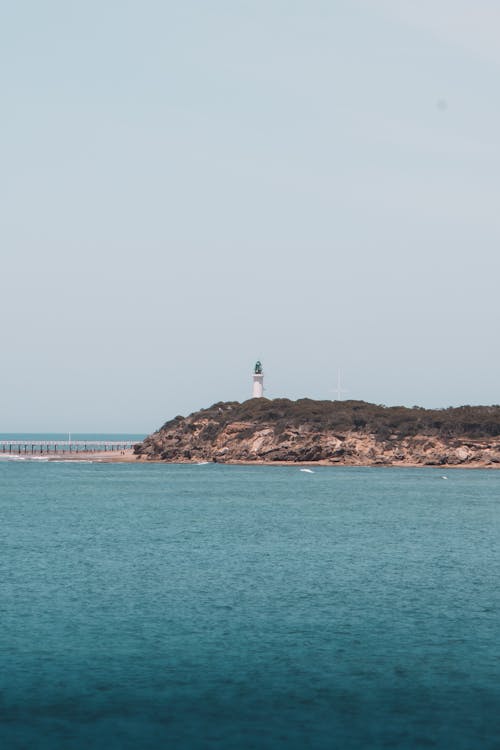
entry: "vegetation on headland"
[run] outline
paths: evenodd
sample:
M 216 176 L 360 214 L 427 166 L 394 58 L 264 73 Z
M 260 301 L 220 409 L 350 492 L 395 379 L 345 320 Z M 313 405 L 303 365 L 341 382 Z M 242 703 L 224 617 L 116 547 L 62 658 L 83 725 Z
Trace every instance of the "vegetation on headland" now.
M 500 465 L 500 406 L 466 406 L 443 409 L 410 408 L 401 406 L 389 407 L 358 401 L 329 401 L 274 399 L 257 398 L 242 402 L 221 402 L 185 417 L 176 416 L 134 448 L 136 453 L 142 459 L 170 461 L 220 461 L 311 462 L 341 463 L 347 465 Z
M 416 406 L 412 407 L 396 406 L 389 407 L 356 400 L 336 401 L 321 401 L 304 398 L 294 401 L 285 398 L 270 400 L 263 397 L 242 402 L 220 402 L 195 414 L 210 421 L 210 432 L 214 434 L 229 423 L 240 422 L 250 422 L 255 425 L 272 423 L 277 433 L 289 427 L 298 427 L 306 424 L 315 431 L 327 430 L 369 433 L 383 439 L 393 435 L 401 438 L 422 434 L 446 438 L 455 437 L 467 437 L 476 438 L 500 436 L 500 406 L 464 406 L 441 409 L 427 409 Z M 185 424 L 185 429 L 190 430 L 189 424 L 184 417 L 179 416 L 163 424 L 162 431 Z M 194 415 L 190 415 L 190 423 Z

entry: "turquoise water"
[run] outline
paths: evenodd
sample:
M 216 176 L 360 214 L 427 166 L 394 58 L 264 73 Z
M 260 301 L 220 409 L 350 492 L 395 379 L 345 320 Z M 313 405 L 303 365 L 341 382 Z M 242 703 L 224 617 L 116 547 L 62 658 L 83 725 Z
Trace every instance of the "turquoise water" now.
M 5 462 L 0 464 L 0 504 L 2 539 L 0 562 L 1 598 L 0 742 L 3 748 L 51 749 L 128 748 L 441 748 L 494 750 L 500 746 L 500 549 L 499 472 L 461 470 L 318 468 L 310 475 L 294 467 L 254 467 Z

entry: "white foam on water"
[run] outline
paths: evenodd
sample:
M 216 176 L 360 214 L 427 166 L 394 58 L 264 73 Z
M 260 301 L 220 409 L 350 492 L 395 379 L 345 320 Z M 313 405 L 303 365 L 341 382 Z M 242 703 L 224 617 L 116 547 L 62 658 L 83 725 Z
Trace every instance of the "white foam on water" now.
M 0 460 L 3 461 L 24 461 L 22 462 L 39 461 L 46 462 L 50 460 L 45 457 L 25 455 L 13 454 L 0 454 Z
M 94 463 L 96 462 L 92 460 L 82 459 L 57 459 L 53 460 L 50 460 L 51 463 L 59 463 L 63 464 L 76 463 Z

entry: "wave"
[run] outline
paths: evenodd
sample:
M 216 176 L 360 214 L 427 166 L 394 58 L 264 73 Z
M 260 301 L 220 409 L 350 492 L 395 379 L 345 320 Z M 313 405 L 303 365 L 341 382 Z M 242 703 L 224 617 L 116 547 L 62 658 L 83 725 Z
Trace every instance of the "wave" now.
M 21 461 L 25 462 L 36 461 L 48 462 L 50 458 L 39 456 L 27 456 L 15 454 L 5 454 L 1 453 L 0 456 L 0 461 Z

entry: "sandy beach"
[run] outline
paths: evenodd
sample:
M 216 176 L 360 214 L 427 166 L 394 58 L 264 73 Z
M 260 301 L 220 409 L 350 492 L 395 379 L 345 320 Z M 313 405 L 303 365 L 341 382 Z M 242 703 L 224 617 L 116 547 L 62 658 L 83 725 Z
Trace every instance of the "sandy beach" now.
M 138 460 L 132 449 L 126 449 L 119 451 L 100 451 L 88 452 L 82 451 L 70 453 L 66 452 L 47 454 L 43 456 L 49 461 L 56 461 L 58 462 L 65 461 L 69 462 L 80 461 L 115 463 L 126 463 L 135 462 Z

